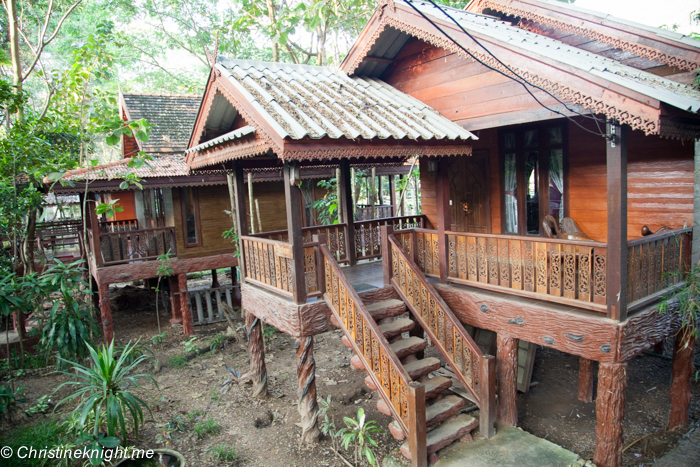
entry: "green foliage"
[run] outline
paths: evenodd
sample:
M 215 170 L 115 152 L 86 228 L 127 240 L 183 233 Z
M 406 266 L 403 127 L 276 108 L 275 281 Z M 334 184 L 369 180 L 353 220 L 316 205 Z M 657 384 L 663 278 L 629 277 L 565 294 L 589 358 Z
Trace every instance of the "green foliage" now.
M 45 414 L 50 408 L 49 395 L 45 395 L 40 397 L 36 400 L 34 405 L 23 411 L 28 418 L 36 414 Z
M 187 360 L 184 356 L 180 355 L 173 355 L 169 360 L 167 364 L 168 368 L 174 369 L 178 369 L 186 366 L 187 364 Z
M 163 425 L 160 430 L 156 435 L 156 442 L 166 445 L 168 444 L 175 438 L 174 433 L 184 431 L 185 427 L 185 422 L 183 418 L 179 415 L 173 415 L 168 422 Z
M 371 447 L 378 447 L 377 442 L 373 439 L 372 435 L 383 432 L 384 431 L 377 426 L 377 422 L 373 420 L 368 421 L 366 420 L 363 408 L 359 408 L 357 414 L 357 420 L 350 417 L 344 417 L 344 422 L 346 426 L 343 430 L 341 443 L 345 450 L 353 448 L 355 459 L 355 465 L 362 458 L 366 458 L 367 462 L 372 466 L 376 466 L 376 459 Z
M 215 435 L 221 432 L 221 425 L 212 418 L 209 418 L 205 421 L 197 424 L 194 429 L 197 438 L 202 439 L 207 436 L 211 435 Z
M 238 257 L 240 253 L 238 250 L 239 238 L 235 227 L 231 227 L 230 229 L 226 230 L 222 233 L 222 237 L 226 239 L 228 239 L 235 245 L 237 249 L 236 250 L 234 254 L 235 257 Z
M 223 349 L 226 343 L 226 337 L 223 333 L 218 333 L 209 339 L 209 346 L 212 353 L 219 349 Z
M 47 420 L 37 424 L 18 428 L 8 433 L 7 438 L 2 440 L 3 445 L 12 448 L 13 452 L 17 453 L 18 448 L 22 446 L 32 447 L 37 450 L 56 447 L 60 446 L 66 448 L 71 448 L 77 446 L 64 440 L 69 437 L 66 431 L 65 424 L 60 424 L 53 420 Z M 56 460 L 29 458 L 21 459 L 15 455 L 3 460 L 3 467 L 41 467 L 45 466 L 58 467 L 68 467 L 68 463 L 60 463 Z
M 700 311 L 700 264 L 696 264 L 685 276 L 685 282 L 684 286 L 676 290 L 662 301 L 658 308 L 661 314 L 673 312 L 679 316 L 681 324 L 679 332 L 689 332 L 695 335 L 695 339 L 700 338 L 700 331 L 698 327 Z M 674 275 L 680 274 L 674 271 Z
M 167 336 L 167 331 L 164 331 L 160 333 L 155 335 L 156 336 L 151 337 L 151 342 L 153 346 L 161 346 L 163 342 Z
M 323 188 L 326 190 L 326 194 L 321 198 L 313 202 L 311 206 L 317 213 L 319 218 L 319 222 L 323 225 L 337 224 L 339 222 L 337 208 L 338 208 L 337 189 L 337 181 L 335 177 L 328 180 L 320 180 L 316 185 Z
M 12 384 L 0 386 L 0 423 L 3 419 L 7 419 L 11 424 L 12 420 L 12 414 L 18 407 L 18 403 L 26 402 L 24 395 L 25 386 L 21 386 L 16 389 L 15 390 Z
M 334 416 L 331 407 L 332 400 L 331 395 L 328 395 L 326 400 L 320 399 L 319 402 L 320 410 L 319 408 L 320 429 L 323 435 L 328 436 L 330 439 L 332 444 L 332 448 L 335 453 L 339 455 L 338 450 L 338 443 L 343 434 L 344 429 L 337 429 Z
M 185 353 L 187 354 L 191 354 L 195 353 L 199 350 L 196 342 L 198 338 L 197 337 L 193 337 L 191 338 L 185 342 L 183 344 L 185 348 Z
M 197 409 L 193 409 L 188 412 L 186 416 L 189 423 L 195 423 L 203 414 Z
M 224 443 L 214 445 L 209 448 L 213 458 L 218 462 L 230 464 L 235 463 L 238 459 L 238 455 L 236 451 L 235 446 Z
M 74 412 L 80 413 L 79 425 L 87 431 L 94 447 L 102 446 L 109 447 L 106 443 L 111 443 L 115 437 L 118 445 L 120 440 L 126 443 L 127 437 L 126 420 L 133 426 L 134 435 L 138 440 L 138 429 L 144 422 L 143 408 L 150 413 L 150 409 L 147 403 L 128 390 L 128 386 L 140 388 L 139 379 L 149 379 L 157 386 L 155 380 L 148 374 L 131 374 L 135 368 L 147 358 L 144 354 L 127 364 L 134 347 L 129 343 L 117 359 L 113 342 L 108 346 L 103 346 L 98 351 L 88 345 L 92 363 L 90 368 L 74 362 L 69 362 L 72 368 L 72 372 L 64 371 L 59 372 L 75 379 L 59 385 L 58 391 L 65 386 L 77 389 L 58 404 L 77 399 L 80 400 Z M 86 424 L 90 413 L 95 417 L 91 427 Z M 101 438 L 102 424 L 106 425 L 107 437 Z
M 263 327 L 263 337 L 266 344 L 268 344 L 277 337 L 278 332 L 280 331 L 275 327 L 273 326 L 268 324 L 264 324 Z

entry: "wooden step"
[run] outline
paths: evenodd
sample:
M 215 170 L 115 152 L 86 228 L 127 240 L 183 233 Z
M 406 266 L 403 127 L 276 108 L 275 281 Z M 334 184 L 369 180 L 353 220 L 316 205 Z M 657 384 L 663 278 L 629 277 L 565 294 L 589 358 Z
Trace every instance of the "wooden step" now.
M 432 378 L 425 383 L 425 396 L 426 400 L 428 400 L 436 397 L 446 390 L 450 388 L 453 384 L 451 379 L 441 376 L 437 376 Z
M 392 299 L 373 303 L 365 306 L 372 317 L 377 322 L 382 319 L 398 316 L 407 312 L 406 304 L 402 301 L 397 299 Z
M 401 359 L 409 355 L 414 354 L 424 349 L 426 345 L 425 340 L 418 337 L 410 337 L 406 339 L 401 339 L 397 341 L 390 345 L 390 346 L 399 359 Z
M 465 400 L 459 396 L 449 395 L 437 401 L 426 407 L 426 422 L 428 427 L 432 426 L 445 420 L 459 412 L 465 405 Z
M 438 369 L 442 365 L 439 359 L 432 357 L 428 357 L 430 358 L 426 358 L 410 362 L 404 365 L 406 371 L 412 380 L 416 381 L 422 376 Z
M 390 339 L 403 333 L 412 330 L 415 324 L 411 319 L 405 318 L 399 318 L 389 323 L 378 325 L 379 329 L 384 335 L 386 339 Z
M 479 423 L 477 419 L 467 414 L 460 414 L 448 420 L 433 430 L 427 433 L 427 451 L 428 455 L 433 454 L 477 428 Z M 404 442 L 399 451 L 407 458 L 411 458 L 408 442 Z

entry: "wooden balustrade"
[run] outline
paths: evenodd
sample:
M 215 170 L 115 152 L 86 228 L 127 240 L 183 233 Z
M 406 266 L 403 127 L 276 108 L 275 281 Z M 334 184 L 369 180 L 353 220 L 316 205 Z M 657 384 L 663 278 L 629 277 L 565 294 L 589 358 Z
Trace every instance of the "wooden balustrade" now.
M 488 438 L 493 435 L 495 398 L 495 371 L 488 367 L 495 364 L 493 357 L 484 354 L 421 271 L 415 263 L 411 254 L 402 248 L 402 244 L 393 234 L 388 234 L 388 243 L 390 254 L 384 256 L 384 264 L 393 285 L 414 316 L 436 346 L 464 387 L 469 391 L 480 410 L 480 425 L 483 435 Z
M 346 224 L 330 224 L 332 225 L 315 226 L 302 228 L 302 236 L 304 243 L 311 243 L 314 235 L 324 235 L 326 238 L 326 243 L 329 249 L 340 263 L 344 263 L 348 261 L 345 243 L 346 235 Z M 251 237 L 263 238 L 280 241 L 288 242 L 288 230 L 278 230 L 280 231 L 262 232 Z
M 425 404 L 424 395 L 422 401 L 409 401 L 409 397 L 416 392 L 411 390 L 412 381 L 382 333 L 354 289 L 340 269 L 333 255 L 325 245 L 319 245 L 324 263 L 324 293 L 326 301 L 344 333 L 352 345 L 355 354 L 359 357 L 378 390 L 401 428 L 409 438 L 417 432 L 416 427 L 411 426 L 409 420 L 409 407 L 413 405 L 423 408 Z M 425 437 L 421 441 L 425 447 Z
M 82 227 L 82 220 L 68 219 L 66 220 L 37 223 L 35 237 L 36 235 L 37 246 L 39 250 L 50 250 L 54 251 L 64 249 L 73 248 L 79 244 L 78 234 Z
M 393 217 L 394 211 L 393 206 L 389 205 L 357 205 L 355 213 L 355 221 L 361 221 L 388 218 Z
M 129 231 L 139 230 L 138 221 L 137 219 L 126 219 L 128 220 L 123 220 L 107 221 L 99 222 L 100 233 L 107 233 Z
M 627 277 L 628 311 L 633 311 L 649 302 L 657 299 L 671 288 L 683 283 L 684 273 L 688 271 L 690 266 L 692 228 L 684 228 L 657 235 L 647 236 L 628 242 L 628 264 Z
M 145 229 L 117 232 L 100 233 L 99 237 L 102 263 L 106 266 L 144 260 L 153 260 L 168 252 L 173 256 L 177 256 L 174 227 L 165 227 L 163 228 Z M 92 240 L 93 231 L 89 231 Z
M 357 260 L 380 258 L 382 256 L 380 227 L 384 225 L 390 226 L 395 230 L 401 230 L 419 228 L 423 227 L 424 223 L 424 216 L 419 215 L 413 216 L 404 216 L 357 222 L 353 223 L 355 230 L 355 240 L 356 256 Z

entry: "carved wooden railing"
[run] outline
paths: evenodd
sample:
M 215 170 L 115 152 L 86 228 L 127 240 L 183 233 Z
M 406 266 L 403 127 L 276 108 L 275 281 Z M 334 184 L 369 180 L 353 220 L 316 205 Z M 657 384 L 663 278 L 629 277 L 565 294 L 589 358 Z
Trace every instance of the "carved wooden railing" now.
M 174 231 L 174 227 L 163 227 L 165 228 L 144 229 L 121 232 L 99 233 L 101 256 L 104 266 L 127 263 L 132 261 L 151 260 L 155 259 L 169 251 L 171 256 L 177 256 L 177 252 Z M 93 232 L 89 231 L 92 239 Z
M 388 274 L 395 289 L 447 362 L 480 409 L 480 428 L 482 435 L 488 438 L 494 434 L 493 429 L 495 418 L 495 358 L 484 354 L 421 271 L 410 254 L 405 251 L 397 238 L 389 233 L 388 240 L 390 254 L 384 256 L 385 266 L 389 268 Z
M 302 236 L 304 243 L 311 243 L 314 235 L 325 235 L 327 247 L 334 255 L 337 261 L 341 263 L 347 262 L 348 258 L 346 250 L 346 224 L 334 224 L 330 225 L 316 226 L 302 228 Z M 251 236 L 263 238 L 280 241 L 288 242 L 288 230 L 278 230 L 280 231 L 263 232 Z
M 139 230 L 138 221 L 137 219 L 130 219 L 126 220 L 122 220 L 108 221 L 99 222 L 100 233 L 104 233 L 130 231 Z
M 72 248 L 79 245 L 78 233 L 82 228 L 82 220 L 69 219 L 69 220 L 45 222 L 36 224 L 36 237 L 37 245 L 39 250 L 55 250 L 67 248 Z
M 360 359 L 382 398 L 390 409 L 394 418 L 412 443 L 422 446 L 417 448 L 417 452 L 425 452 L 425 427 L 416 425 L 422 422 L 414 418 L 425 413 L 424 385 L 412 381 L 363 303 L 326 246 L 322 244 L 320 248 L 324 265 L 324 281 L 322 285 L 325 299 L 344 334 L 351 344 L 355 353 Z M 412 458 L 415 462 L 417 456 L 412 451 Z
M 271 240 L 264 238 L 249 236 L 242 236 L 245 264 L 245 281 L 254 284 L 291 298 L 294 294 L 294 286 L 292 278 L 292 270 L 294 266 L 294 260 L 291 245 L 285 241 Z M 306 289 L 307 297 L 319 296 L 321 292 L 318 286 L 320 269 L 317 265 L 318 258 L 316 249 L 317 243 L 305 243 L 304 248 L 304 262 Z
M 356 256 L 357 260 L 379 258 L 382 256 L 381 245 L 381 235 L 380 228 L 384 225 L 391 226 L 395 231 L 409 229 L 420 228 L 424 226 L 424 216 L 419 215 L 413 216 L 403 216 L 357 222 L 354 223 L 355 233 L 355 242 Z
M 393 206 L 389 205 L 357 205 L 355 213 L 355 220 L 360 221 L 377 219 L 393 217 L 394 213 Z
M 657 299 L 671 288 L 683 283 L 684 277 L 690 266 L 692 227 L 670 231 L 662 234 L 643 237 L 628 242 L 628 269 L 627 273 L 628 287 L 628 312 Z

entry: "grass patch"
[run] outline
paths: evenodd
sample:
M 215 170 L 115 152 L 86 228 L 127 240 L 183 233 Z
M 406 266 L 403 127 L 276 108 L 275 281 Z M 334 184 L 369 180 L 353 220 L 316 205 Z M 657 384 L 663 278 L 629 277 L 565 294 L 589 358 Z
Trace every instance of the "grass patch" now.
M 188 412 L 186 416 L 189 423 L 195 423 L 203 414 L 199 410 L 195 409 L 193 409 Z
M 220 401 L 221 399 L 218 391 L 215 387 L 214 389 L 211 389 L 209 394 L 210 396 L 210 400 L 215 403 L 221 402 Z
M 173 369 L 177 369 L 185 367 L 187 365 L 187 361 L 185 357 L 181 355 L 174 355 L 168 360 L 167 367 Z
M 232 445 L 230 446 L 224 443 L 215 445 L 210 448 L 210 451 L 214 459 L 220 462 L 229 463 L 233 463 L 238 460 L 238 456 L 235 447 Z
M 38 450 L 42 449 L 49 449 L 53 447 L 60 446 L 71 448 L 76 447 L 72 442 L 68 442 L 64 427 L 55 421 L 44 421 L 34 426 L 26 426 L 13 431 L 5 438 L 0 440 L 0 445 L 9 446 L 15 454 L 20 446 L 32 447 Z M 9 458 L 1 460 L 3 467 L 26 467 L 41 466 L 45 459 L 32 459 L 28 457 L 24 459 L 20 459 L 16 454 Z
M 201 439 L 209 435 L 215 435 L 221 432 L 221 425 L 212 418 L 209 418 L 205 421 L 197 424 L 194 429 L 197 438 Z

